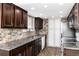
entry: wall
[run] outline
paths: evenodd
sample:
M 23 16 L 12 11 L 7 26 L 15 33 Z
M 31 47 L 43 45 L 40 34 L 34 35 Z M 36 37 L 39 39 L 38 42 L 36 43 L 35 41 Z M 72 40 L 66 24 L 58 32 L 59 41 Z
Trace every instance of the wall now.
M 62 20 L 58 18 L 56 19 L 49 19 L 48 24 L 48 38 L 47 45 L 51 47 L 60 47 L 61 43 L 61 30 L 60 32 L 61 28 L 60 30 L 61 26 L 60 28 L 61 21 L 59 20 Z
M 55 43 L 54 40 L 55 40 L 55 36 L 54 38 L 55 34 L 54 36 L 55 28 L 54 29 L 55 25 L 54 23 L 55 23 L 53 19 L 49 19 L 48 22 L 48 35 L 47 46 L 49 46 L 53 47 Z
M 56 18 L 52 19 L 49 19 L 49 21 L 48 28 L 49 26 L 48 31 L 48 46 L 55 47 L 60 47 L 61 45 L 61 41 L 66 42 L 68 40 L 67 37 L 74 37 L 74 32 L 70 29 L 68 28 L 67 21 L 63 22 L 62 22 L 60 18 Z M 61 35 L 62 33 L 62 37 L 61 39 Z M 65 18 L 65 20 L 66 20 L 66 19 Z M 78 35 L 78 32 L 77 33 Z
M 48 19 L 43 19 L 43 29 L 39 31 L 39 34 L 44 34 L 48 35 Z
M 64 38 L 65 36 L 68 37 L 75 37 L 73 36 L 74 32 L 68 27 L 68 22 L 61 22 L 61 32 Z
M 36 19 L 32 16 L 28 15 L 28 20 L 29 18 L 28 23 L 28 27 L 30 31 L 35 31 L 35 20 L 33 19 Z
M 76 30 L 76 39 L 78 43 L 79 41 L 79 30 Z
M 60 47 L 61 45 L 61 19 L 55 19 L 55 45 L 56 47 Z

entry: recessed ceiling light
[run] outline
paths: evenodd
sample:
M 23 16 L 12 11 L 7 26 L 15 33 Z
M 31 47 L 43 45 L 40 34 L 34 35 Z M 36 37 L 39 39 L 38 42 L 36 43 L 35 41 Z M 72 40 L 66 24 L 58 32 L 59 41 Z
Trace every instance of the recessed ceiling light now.
M 45 18 L 47 18 L 46 16 Z
M 47 8 L 48 6 L 49 5 L 44 5 L 44 8 Z
M 40 17 L 41 16 L 44 14 L 40 13 Z
M 61 18 L 64 16 L 60 15 Z
M 35 10 L 34 6 L 33 8 L 32 6 L 31 10 Z
M 59 3 L 59 5 L 63 5 L 63 3 Z
M 64 12 L 62 11 L 58 12 L 62 14 Z
M 54 18 L 54 16 L 51 17 Z

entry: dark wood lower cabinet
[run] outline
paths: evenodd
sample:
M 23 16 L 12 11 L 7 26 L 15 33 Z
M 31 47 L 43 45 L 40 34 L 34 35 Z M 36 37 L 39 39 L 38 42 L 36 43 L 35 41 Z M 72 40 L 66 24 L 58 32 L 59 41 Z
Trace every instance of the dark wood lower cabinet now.
M 35 41 L 31 42 L 28 44 L 28 48 L 27 46 L 26 48 L 27 52 L 26 50 L 27 55 L 25 56 L 33 56 L 33 55 L 34 43 L 33 45 L 34 42 Z
M 41 39 L 39 38 L 40 39 L 36 39 L 36 40 L 26 44 L 16 48 L 10 51 L 10 56 L 36 56 L 40 53 L 41 47 Z
M 64 49 L 64 56 L 79 56 L 79 50 L 71 49 Z
M 32 46 L 31 46 L 29 47 L 28 48 L 28 56 L 32 56 Z
M 1 28 L 26 28 L 27 30 L 27 19 L 28 21 L 27 16 L 28 12 L 27 11 L 12 3 L 0 3 L 1 9 L 0 7 L 1 14 L 0 12 L 1 16 L 0 14 L 1 20 L 0 18 L 1 22 L 1 26 L 0 24 Z
M 10 51 L 10 56 L 25 56 L 25 44 L 24 46 L 18 47 Z
M 35 53 L 34 54 L 35 56 L 38 55 L 41 49 L 41 45 L 42 43 L 40 39 L 40 38 L 35 41 L 34 49 L 35 47 L 34 51 Z

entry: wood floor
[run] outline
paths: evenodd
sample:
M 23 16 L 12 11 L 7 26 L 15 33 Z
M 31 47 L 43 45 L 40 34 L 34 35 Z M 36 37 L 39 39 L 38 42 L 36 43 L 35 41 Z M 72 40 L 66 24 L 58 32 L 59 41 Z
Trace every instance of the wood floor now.
M 48 47 L 46 48 L 40 52 L 38 56 L 61 56 L 61 49 L 60 48 L 52 47 L 54 48 L 50 47 Z

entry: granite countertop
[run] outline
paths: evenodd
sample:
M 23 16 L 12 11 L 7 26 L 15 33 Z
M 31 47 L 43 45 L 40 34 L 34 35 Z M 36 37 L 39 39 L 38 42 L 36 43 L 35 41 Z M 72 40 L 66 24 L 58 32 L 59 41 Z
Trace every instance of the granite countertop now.
M 1 44 L 0 45 L 0 49 L 2 50 L 9 51 L 20 46 L 30 42 L 37 39 L 38 38 L 42 37 L 43 36 L 45 35 L 37 35 L 39 36 L 35 35 L 37 36 L 32 36 L 20 39 L 9 42 Z
M 78 50 L 79 50 L 79 46 L 78 48 L 75 44 L 75 46 L 71 46 L 70 47 L 68 46 L 63 47 L 66 49 Z

